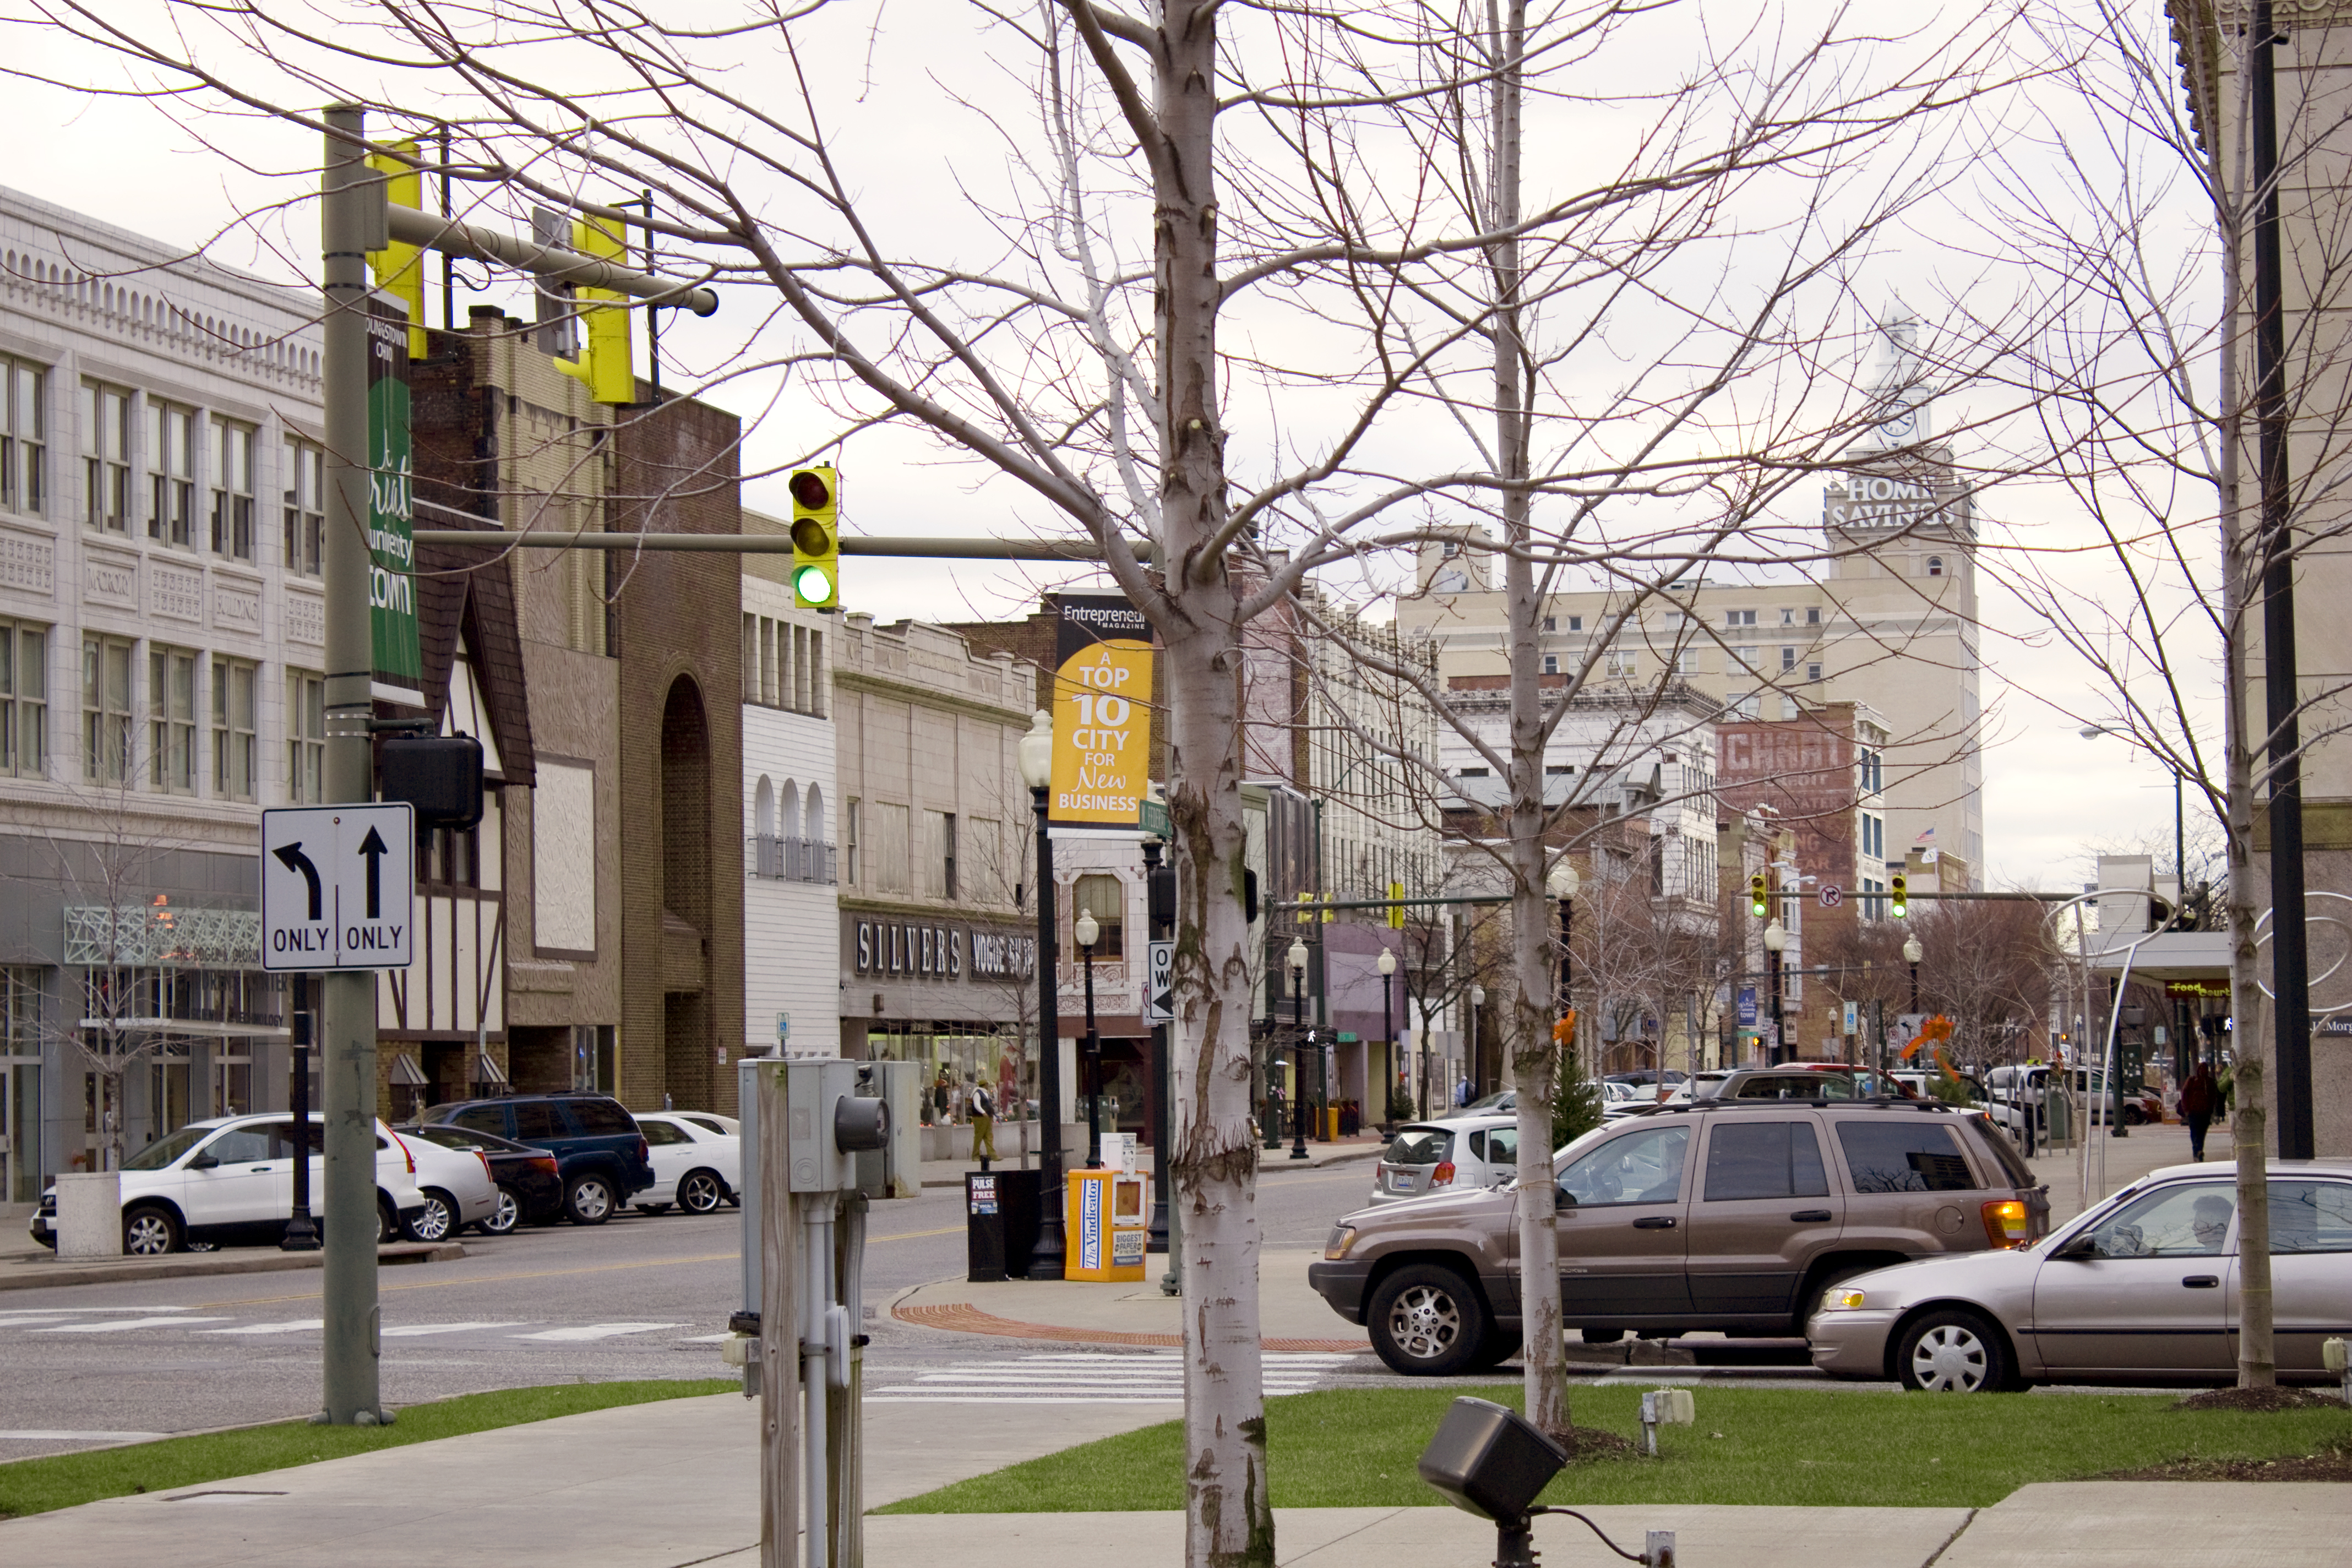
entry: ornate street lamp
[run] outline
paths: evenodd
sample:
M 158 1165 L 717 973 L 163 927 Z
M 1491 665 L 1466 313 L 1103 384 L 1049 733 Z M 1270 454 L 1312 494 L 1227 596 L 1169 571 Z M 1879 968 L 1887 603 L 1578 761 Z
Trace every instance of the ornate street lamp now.
M 1918 975 L 1918 966 L 1924 955 L 1924 948 L 1915 934 L 1906 937 L 1902 950 L 1903 955 L 1909 966 L 1910 992 L 1910 1011 L 1916 1015 L 1920 1011 Z
M 1100 1044 L 1097 1028 L 1093 978 L 1094 950 L 1100 935 L 1099 926 L 1090 911 L 1081 911 L 1074 926 L 1074 937 L 1082 952 L 1085 979 L 1086 1026 L 1085 1050 L 1088 1080 L 1088 1168 L 1098 1168 L 1102 1165 L 1099 1113 L 1101 1078 Z
M 1770 980 L 1773 1044 L 1767 1061 L 1770 1065 L 1777 1065 L 1785 1058 L 1786 1045 L 1784 1032 L 1782 984 L 1782 956 L 1788 939 L 1786 931 L 1776 918 L 1769 923 L 1763 934 L 1763 942 L 1767 951 Z
M 1383 1033 L 1387 1054 L 1388 1073 L 1391 1082 L 1397 1078 L 1396 1044 L 1392 1008 L 1392 983 L 1397 962 L 1392 951 L 1383 946 L 1375 965 L 1381 978 L 1383 1000 Z M 1387 1121 L 1387 1086 L 1384 1085 L 1380 1121 Z
M 1286 965 L 1290 973 L 1294 1005 L 1294 1043 L 1291 1055 L 1294 1065 L 1291 1087 L 1293 1108 L 1294 1142 L 1290 1158 L 1296 1161 L 1310 1158 L 1306 1145 L 1307 1114 L 1304 1091 L 1304 1036 L 1303 1013 L 1306 972 L 1309 954 L 1303 939 L 1295 939 L 1286 953 Z
M 1040 1207 L 1038 1233 L 1026 1276 L 1034 1281 L 1066 1278 L 1063 1152 L 1061 1144 L 1058 1000 L 1054 866 L 1048 823 L 1054 744 L 1051 716 L 1040 710 L 1034 714 L 1032 729 L 1017 742 L 1017 763 L 1021 777 L 1033 795 L 1037 855 L 1036 879 L 1040 1150 Z

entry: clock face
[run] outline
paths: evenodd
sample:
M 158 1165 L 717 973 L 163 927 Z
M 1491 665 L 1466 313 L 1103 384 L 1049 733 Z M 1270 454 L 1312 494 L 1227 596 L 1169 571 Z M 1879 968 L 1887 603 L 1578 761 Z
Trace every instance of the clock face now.
M 1916 427 L 1917 420 L 1916 409 L 1907 406 L 1896 411 L 1885 421 L 1882 427 L 1889 437 L 1900 439 L 1907 438 L 1913 435 Z

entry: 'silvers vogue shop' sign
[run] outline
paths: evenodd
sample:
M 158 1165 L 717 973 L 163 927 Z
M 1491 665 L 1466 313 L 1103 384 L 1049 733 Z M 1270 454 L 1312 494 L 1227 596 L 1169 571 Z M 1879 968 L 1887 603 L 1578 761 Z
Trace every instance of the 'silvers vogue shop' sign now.
M 861 976 L 899 976 L 953 981 L 971 976 L 989 980 L 1023 978 L 1034 974 L 1035 938 L 930 922 L 857 920 L 851 932 L 851 956 L 854 972 Z

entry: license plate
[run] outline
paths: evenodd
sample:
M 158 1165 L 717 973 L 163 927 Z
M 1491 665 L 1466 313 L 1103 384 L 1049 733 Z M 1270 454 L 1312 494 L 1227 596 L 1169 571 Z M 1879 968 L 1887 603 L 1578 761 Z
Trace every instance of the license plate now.
M 1409 1192 L 1413 1189 L 1414 1180 L 1412 1175 L 1406 1172 L 1392 1172 L 1389 1177 L 1389 1187 L 1391 1192 Z

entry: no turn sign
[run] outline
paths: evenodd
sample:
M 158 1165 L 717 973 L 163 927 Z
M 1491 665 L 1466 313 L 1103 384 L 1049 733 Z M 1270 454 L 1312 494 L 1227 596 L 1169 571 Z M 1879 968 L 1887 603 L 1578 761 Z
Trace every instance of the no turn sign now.
M 1843 900 L 1843 888 L 1835 884 L 1823 884 L 1819 890 L 1819 902 L 1822 908 L 1835 908 L 1841 905 Z
M 357 804 L 266 810 L 262 815 L 261 900 L 264 968 L 274 972 L 407 968 L 413 961 L 415 810 L 408 804 Z

